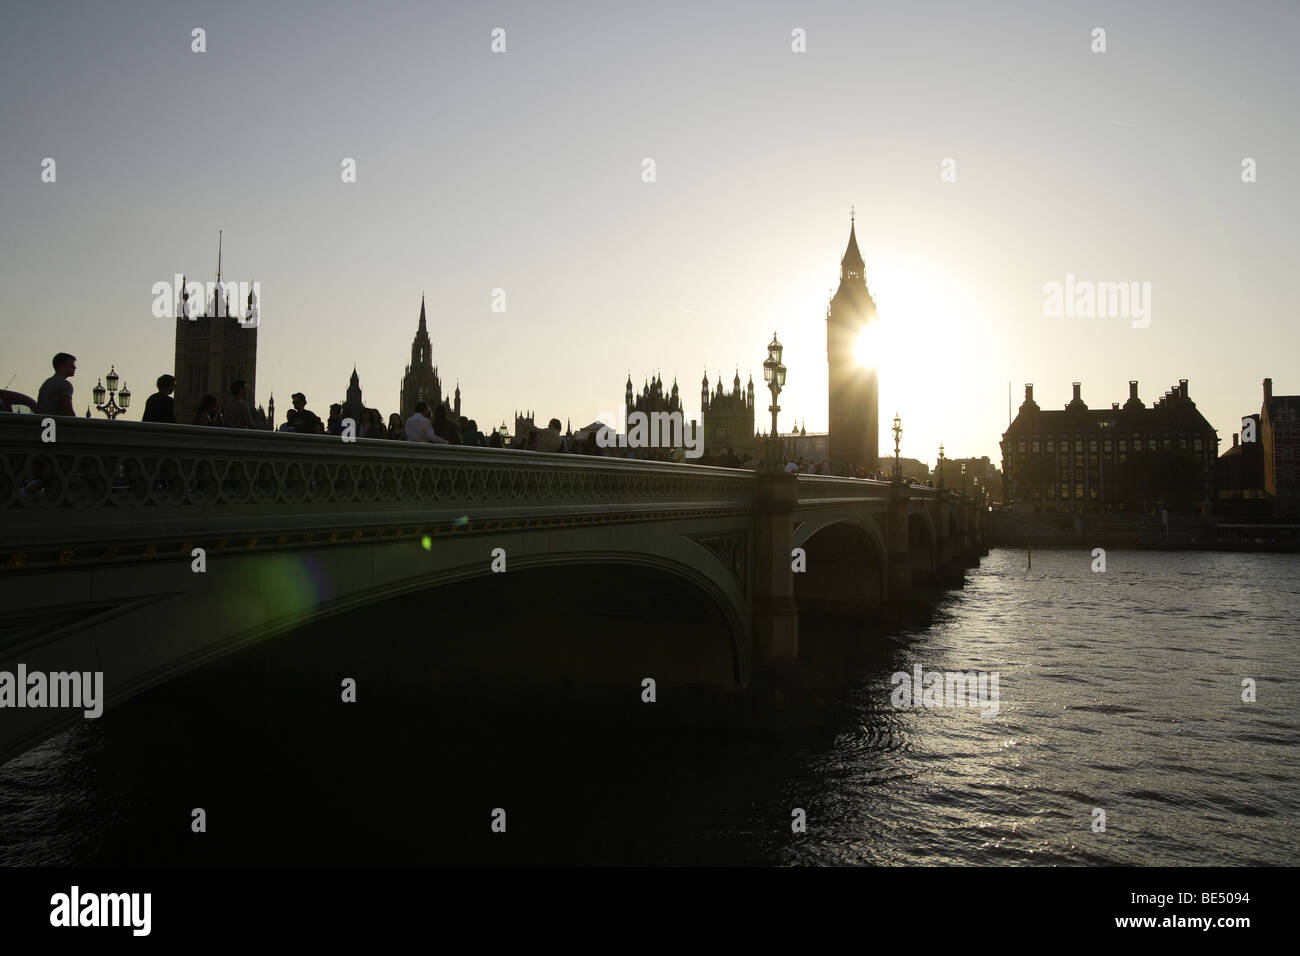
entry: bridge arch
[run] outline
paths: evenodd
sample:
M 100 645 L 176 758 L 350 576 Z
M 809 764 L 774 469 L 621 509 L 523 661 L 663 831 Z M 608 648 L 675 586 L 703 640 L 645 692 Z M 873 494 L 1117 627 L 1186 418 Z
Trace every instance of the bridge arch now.
M 807 522 L 795 532 L 795 546 L 803 548 L 806 558 L 806 571 L 794 574 L 794 592 L 801 614 L 869 617 L 874 608 L 888 596 L 887 555 L 884 538 L 874 521 L 867 517 L 842 518 Z
M 251 553 L 209 554 L 206 573 L 192 573 L 188 558 L 152 565 L 147 575 L 126 564 L 47 572 L 4 582 L 16 613 L 30 606 L 28 638 L 9 650 L 33 670 L 49 660 L 51 670 L 103 671 L 105 703 L 109 708 L 217 659 L 332 617 L 426 595 L 455 594 L 458 584 L 494 579 L 514 585 L 537 573 L 543 575 L 561 599 L 571 597 L 570 635 L 587 640 L 585 653 L 573 649 L 583 641 L 571 641 L 563 653 L 583 671 L 574 680 L 624 667 L 639 680 L 653 676 L 662 683 L 743 685 L 750 679 L 752 618 L 747 597 L 752 557 L 745 554 L 738 572 L 688 534 L 698 523 L 666 521 L 650 525 L 646 535 L 623 544 L 607 527 L 453 536 L 425 548 L 414 538 Z M 82 718 L 79 711 L 22 708 L 0 726 L 0 762 L 35 745 Z M 593 606 L 597 625 L 585 627 L 583 600 L 599 605 L 603 582 L 641 592 L 646 600 L 632 610 Z M 603 635 L 611 653 L 620 638 L 646 653 L 593 655 Z M 69 618 L 70 612 L 104 594 L 116 595 L 112 606 Z M 36 624 L 35 610 L 58 605 L 65 614 L 48 625 Z M 503 546 L 509 568 L 503 575 L 491 572 L 491 551 Z M 658 602 L 668 618 L 658 626 L 646 612 Z M 430 603 L 426 633 L 436 627 L 437 607 Z M 527 650 L 544 659 L 543 647 Z

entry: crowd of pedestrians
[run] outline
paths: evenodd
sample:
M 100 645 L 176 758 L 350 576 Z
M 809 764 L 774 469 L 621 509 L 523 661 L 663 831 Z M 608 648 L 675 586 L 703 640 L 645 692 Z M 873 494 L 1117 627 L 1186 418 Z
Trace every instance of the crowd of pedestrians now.
M 398 413 L 389 414 L 387 422 L 377 409 L 364 408 L 351 429 L 355 438 L 396 440 L 437 444 L 521 449 L 539 452 L 634 458 L 643 457 L 702 465 L 754 470 L 759 463 L 748 451 L 738 457 L 730 446 L 721 453 L 688 459 L 680 448 L 670 449 L 665 457 L 663 449 L 606 448 L 599 445 L 594 428 L 570 437 L 562 433 L 559 419 L 552 418 L 544 429 L 530 426 L 511 440 L 495 429 L 485 437 L 474 420 L 454 415 L 445 403 L 433 407 L 421 400 L 405 422 Z M 257 428 L 248 400 L 248 382 L 239 379 L 230 386 L 230 398 L 220 407 L 216 395 L 206 394 L 192 411 L 194 425 L 244 429 Z M 41 385 L 37 401 L 38 415 L 74 415 L 71 380 L 76 370 L 76 357 L 62 352 L 53 357 L 54 374 Z M 306 396 L 299 391 L 291 396 L 292 405 L 277 431 L 342 437 L 344 432 L 343 406 L 331 404 L 326 422 L 308 408 Z M 789 473 L 887 480 L 883 473 L 844 463 L 833 471 L 827 456 L 816 462 L 800 456 L 788 460 L 783 469 Z M 156 380 L 157 392 L 147 399 L 142 419 L 146 422 L 177 423 L 174 394 L 176 379 L 165 373 Z M 906 482 L 931 486 L 931 482 L 907 477 Z

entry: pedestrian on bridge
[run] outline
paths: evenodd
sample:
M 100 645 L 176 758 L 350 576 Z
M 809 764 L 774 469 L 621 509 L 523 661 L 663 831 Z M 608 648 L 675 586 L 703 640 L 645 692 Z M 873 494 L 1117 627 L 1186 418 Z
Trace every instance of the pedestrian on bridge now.
M 223 425 L 228 428 L 250 429 L 254 427 L 251 409 L 247 403 L 248 389 L 247 381 L 240 379 L 232 383 L 230 389 L 232 398 L 226 405 L 221 417 Z
M 220 426 L 222 422 L 216 396 L 212 394 L 205 394 L 196 407 L 193 424 L 201 426 Z
M 158 391 L 147 399 L 142 418 L 142 422 L 177 423 L 175 412 L 175 400 L 173 396 L 175 388 L 175 377 L 169 374 L 162 374 L 156 381 Z
M 451 417 L 445 404 L 439 404 L 434 411 L 433 425 L 434 431 L 449 444 L 460 445 L 464 444 L 460 429 Z
M 449 444 L 449 442 L 435 431 L 433 424 L 427 416 L 429 409 L 428 402 L 420 401 L 415 404 L 415 410 L 405 423 L 405 437 L 407 441 L 420 442 L 426 442 L 436 444 Z
M 55 374 L 48 378 L 40 387 L 37 398 L 36 412 L 41 415 L 76 416 L 72 401 L 73 387 L 69 380 L 76 372 L 76 358 L 68 353 L 60 352 L 53 356 L 52 363 Z

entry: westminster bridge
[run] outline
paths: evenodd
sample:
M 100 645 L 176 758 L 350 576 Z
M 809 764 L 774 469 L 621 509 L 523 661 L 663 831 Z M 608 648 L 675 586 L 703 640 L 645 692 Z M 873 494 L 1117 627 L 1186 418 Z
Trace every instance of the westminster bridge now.
M 212 428 L 60 418 L 52 435 L 36 415 L 0 414 L 0 607 L 0 672 L 102 672 L 106 708 L 223 656 L 336 615 L 374 609 L 360 641 L 399 627 L 432 647 L 431 666 L 478 651 L 491 674 L 515 667 L 540 674 L 558 660 L 570 679 L 640 679 L 646 672 L 682 682 L 738 687 L 798 657 L 800 612 L 878 618 L 900 605 L 917 585 L 956 582 L 986 549 L 987 517 L 966 496 L 918 485 L 607 458 Z M 0 763 L 82 718 L 75 709 L 0 709 Z M 439 625 L 439 611 L 466 595 L 476 600 L 484 621 L 496 613 L 516 615 L 501 642 Z

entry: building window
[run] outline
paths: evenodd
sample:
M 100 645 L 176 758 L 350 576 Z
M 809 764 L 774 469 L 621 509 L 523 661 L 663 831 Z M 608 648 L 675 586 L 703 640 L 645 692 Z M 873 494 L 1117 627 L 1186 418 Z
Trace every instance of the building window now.
M 1032 443 L 1032 452 L 1036 454 L 1040 452 L 1040 445 L 1039 441 L 1035 440 Z
M 1055 444 L 1053 440 L 1046 440 L 1046 451 L 1049 453 L 1054 453 L 1055 449 Z
M 1098 447 L 1095 439 L 1089 440 L 1089 452 L 1095 453 Z
M 1023 440 L 1019 440 L 1017 444 L 1017 451 L 1020 453 L 1024 453 L 1026 449 L 1026 442 Z
M 1112 442 L 1110 439 L 1106 439 L 1103 445 L 1103 449 L 1105 453 L 1112 453 Z

